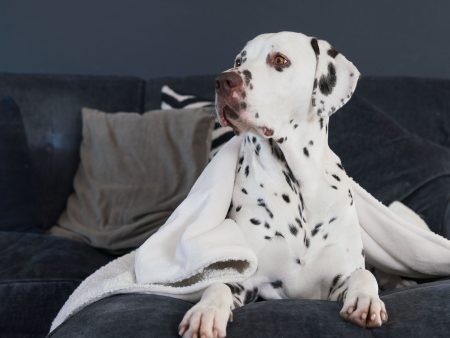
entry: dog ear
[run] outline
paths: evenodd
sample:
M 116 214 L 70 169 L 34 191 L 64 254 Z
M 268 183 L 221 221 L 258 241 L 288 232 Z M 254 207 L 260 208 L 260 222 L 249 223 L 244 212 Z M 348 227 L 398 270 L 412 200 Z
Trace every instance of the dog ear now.
M 360 74 L 356 67 L 340 53 L 333 48 L 327 41 L 311 38 L 311 45 L 316 55 L 317 61 L 311 103 L 311 110 L 320 117 L 330 116 L 332 114 L 349 100 L 355 90 Z

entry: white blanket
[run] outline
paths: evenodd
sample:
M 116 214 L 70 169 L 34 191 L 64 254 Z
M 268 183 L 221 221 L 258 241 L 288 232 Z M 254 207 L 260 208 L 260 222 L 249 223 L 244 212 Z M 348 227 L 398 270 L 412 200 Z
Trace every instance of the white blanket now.
M 194 301 L 199 298 L 203 289 L 214 282 L 235 282 L 244 280 L 256 272 L 257 262 L 255 254 L 250 250 L 240 229 L 233 220 L 225 218 L 231 201 L 239 150 L 242 137 L 234 137 L 219 152 L 202 173 L 188 195 L 163 226 L 138 249 L 111 262 L 98 270 L 81 283 L 69 298 L 54 320 L 51 327 L 51 332 L 70 316 L 89 304 L 113 294 L 126 293 L 150 293 L 170 296 Z M 362 236 L 367 262 L 379 269 L 392 274 L 409 277 L 424 278 L 450 275 L 450 241 L 417 225 L 410 219 L 402 218 L 381 203 L 353 181 L 354 199 L 362 230 Z

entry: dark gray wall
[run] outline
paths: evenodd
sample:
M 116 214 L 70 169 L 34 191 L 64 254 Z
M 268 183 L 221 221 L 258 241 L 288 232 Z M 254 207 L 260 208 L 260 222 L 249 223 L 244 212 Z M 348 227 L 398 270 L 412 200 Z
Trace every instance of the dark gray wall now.
M 278 1 L 236 0 L 218 1 L 126 0 L 79 0 L 75 1 L 51 0 L 30 1 L 14 0 L 0 0 L 0 72 L 138 75 L 144 77 L 170 76 L 215 73 L 231 66 L 234 57 L 246 41 L 260 33 L 287 30 L 298 31 L 324 38 L 333 44 L 358 66 L 363 74 L 420 76 L 427 77 L 450 77 L 450 1 L 391 0 L 373 1 L 353 0 Z

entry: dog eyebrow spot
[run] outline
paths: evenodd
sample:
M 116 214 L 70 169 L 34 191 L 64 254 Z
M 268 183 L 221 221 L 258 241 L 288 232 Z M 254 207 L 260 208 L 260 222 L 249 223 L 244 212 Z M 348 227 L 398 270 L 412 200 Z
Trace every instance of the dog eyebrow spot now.
M 245 51 L 244 49 L 241 53 L 242 58 L 243 57 L 247 55 L 246 49 Z

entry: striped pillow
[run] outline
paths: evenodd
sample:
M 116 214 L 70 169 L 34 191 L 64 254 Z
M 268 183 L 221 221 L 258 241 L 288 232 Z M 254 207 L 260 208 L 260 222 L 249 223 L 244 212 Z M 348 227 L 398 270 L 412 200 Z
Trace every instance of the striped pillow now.
M 190 95 L 178 93 L 165 84 L 161 89 L 161 109 L 165 110 L 172 109 L 176 109 L 195 108 L 213 106 L 214 102 L 202 99 L 195 95 Z M 211 160 L 223 145 L 235 135 L 231 127 L 222 127 L 217 118 L 212 132 L 212 140 L 209 158 Z

